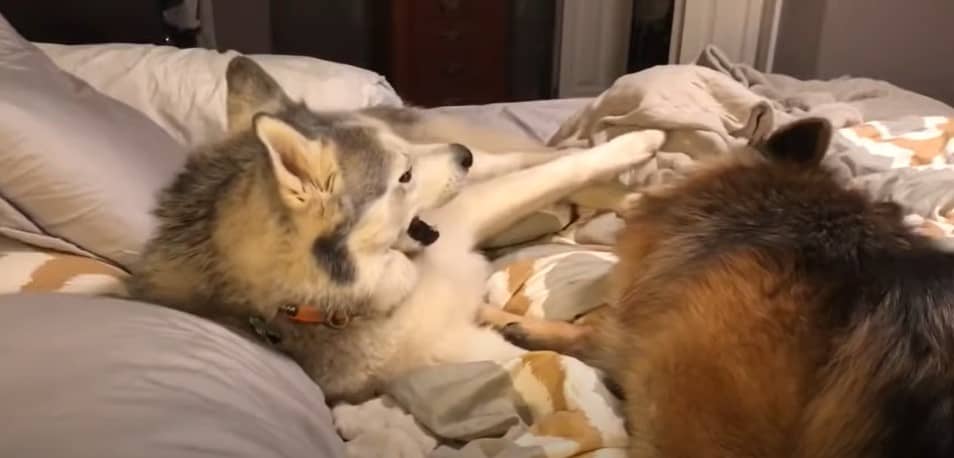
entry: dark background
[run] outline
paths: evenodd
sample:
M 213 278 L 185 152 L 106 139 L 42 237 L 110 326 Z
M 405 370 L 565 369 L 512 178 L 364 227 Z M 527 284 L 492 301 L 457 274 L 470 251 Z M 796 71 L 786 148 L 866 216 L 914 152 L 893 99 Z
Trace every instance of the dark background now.
M 481 103 L 549 98 L 553 95 L 552 70 L 556 2 L 548 0 L 457 0 L 465 6 L 493 2 L 506 4 L 506 17 L 496 18 L 492 24 L 474 24 L 475 29 L 486 29 L 487 37 L 463 37 L 479 43 L 489 38 L 505 36 L 496 49 L 485 49 L 503 58 L 494 58 L 491 65 L 471 66 L 465 70 L 473 81 L 503 81 L 503 85 L 478 97 L 466 95 L 480 93 L 482 88 L 460 87 L 461 97 L 448 97 L 446 91 L 434 96 L 425 89 L 414 87 L 413 80 L 443 80 L 447 75 L 413 75 L 403 78 L 395 78 L 394 35 L 405 31 L 395 30 L 391 16 L 393 7 L 435 8 L 441 0 L 212 0 L 216 47 L 244 52 L 306 55 L 366 68 L 388 76 L 401 94 L 411 101 L 431 105 L 442 102 Z M 196 46 L 196 39 L 164 25 L 161 12 L 171 1 L 153 0 L 0 0 L 0 11 L 28 40 L 69 44 L 118 42 L 168 44 L 182 46 Z M 405 54 L 405 67 L 412 68 L 423 56 L 413 54 L 420 43 L 410 42 L 411 51 Z M 463 17 L 456 22 L 464 23 L 475 19 Z M 433 27 L 452 27 L 442 23 Z M 417 29 L 429 25 L 413 24 Z
M 206 45 L 221 50 L 232 49 L 245 53 L 268 53 L 310 56 L 365 68 L 384 74 L 406 101 L 424 106 L 505 102 L 551 98 L 556 95 L 555 57 L 559 20 L 556 0 L 204 0 L 211 10 L 212 22 L 201 31 L 205 44 L 197 31 L 178 31 L 163 22 L 162 11 L 181 0 L 0 0 L 0 11 L 28 40 L 68 44 L 117 42 L 162 44 L 186 47 Z M 628 72 L 667 62 L 672 12 L 652 22 L 636 20 L 641 0 L 635 0 L 632 38 Z

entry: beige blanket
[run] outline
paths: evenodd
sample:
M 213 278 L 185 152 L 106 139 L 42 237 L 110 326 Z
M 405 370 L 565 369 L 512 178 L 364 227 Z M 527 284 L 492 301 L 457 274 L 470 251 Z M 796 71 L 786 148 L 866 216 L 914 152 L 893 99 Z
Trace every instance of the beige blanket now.
M 954 117 L 910 116 L 910 104 L 902 104 L 897 119 L 865 120 L 866 109 L 882 98 L 901 100 L 905 96 L 884 85 L 845 97 L 842 81 L 812 83 L 810 93 L 800 93 L 797 83 L 775 88 L 770 77 L 720 58 L 719 50 L 709 47 L 700 59 L 700 65 L 662 66 L 626 76 L 566 120 L 549 139 L 552 146 L 597 144 L 626 131 L 650 128 L 667 130 L 670 138 L 653 160 L 619 178 L 634 191 L 684 175 L 696 162 L 715 155 L 732 154 L 790 120 L 803 116 L 825 116 L 840 128 L 828 162 L 843 172 L 846 183 L 907 204 L 911 227 L 954 244 Z M 570 357 L 539 351 L 500 365 L 488 362 L 433 367 L 407 375 L 387 388 L 387 396 L 364 405 L 339 408 L 336 413 L 347 426 L 362 425 L 344 430 L 352 456 L 375 457 L 390 449 L 394 456 L 490 458 L 624 457 L 627 440 L 619 401 L 611 395 L 595 371 Z M 569 321 L 604 303 L 607 274 L 615 262 L 612 247 L 614 233 L 623 224 L 614 214 L 563 205 L 542 211 L 518 226 L 519 233 L 502 239 L 521 242 L 493 249 L 494 271 L 487 283 L 487 301 L 512 313 Z M 760 94 L 749 87 L 757 79 L 762 86 Z M 882 105 L 879 115 L 889 112 Z M 935 111 L 925 108 L 925 116 Z

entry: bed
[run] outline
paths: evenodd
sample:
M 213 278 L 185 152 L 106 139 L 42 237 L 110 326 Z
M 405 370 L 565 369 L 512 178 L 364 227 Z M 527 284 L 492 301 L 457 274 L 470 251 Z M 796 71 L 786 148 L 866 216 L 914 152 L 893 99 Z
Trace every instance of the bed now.
M 0 197 L 0 368 L 0 406 L 10 419 L 0 431 L 0 456 L 88 457 L 224 456 L 235 457 L 397 456 L 550 458 L 625 456 L 626 433 L 618 402 L 595 370 L 574 359 L 550 352 L 536 352 L 503 364 L 486 362 L 432 367 L 413 372 L 387 386 L 382 396 L 368 403 L 335 407 L 336 426 L 319 390 L 293 362 L 204 320 L 152 305 L 122 300 L 125 268 L 148 233 L 151 194 L 173 174 L 190 147 L 213 139 L 224 131 L 224 66 L 233 53 L 133 45 L 65 46 L 27 43 L 0 18 Z M 733 153 L 786 121 L 804 116 L 826 116 L 839 130 L 826 161 L 847 184 L 904 205 L 912 229 L 934 236 L 939 244 L 954 247 L 954 108 L 880 81 L 855 78 L 807 82 L 761 72 L 727 60 L 717 48 L 709 47 L 692 66 L 664 66 L 623 77 L 599 97 L 476 106 L 441 107 L 434 110 L 531 137 L 555 147 L 593 144 L 632 129 L 663 128 L 671 133 L 661 152 L 618 179 L 634 192 L 679 178 L 708 156 Z M 487 302 L 517 314 L 572 321 L 605 304 L 605 276 L 614 263 L 613 233 L 622 223 L 615 214 L 560 203 L 535 214 L 499 235 L 485 247 L 495 267 L 487 283 Z M 340 109 L 401 102 L 383 77 L 364 70 L 314 59 L 283 56 L 253 56 L 295 96 L 315 108 Z

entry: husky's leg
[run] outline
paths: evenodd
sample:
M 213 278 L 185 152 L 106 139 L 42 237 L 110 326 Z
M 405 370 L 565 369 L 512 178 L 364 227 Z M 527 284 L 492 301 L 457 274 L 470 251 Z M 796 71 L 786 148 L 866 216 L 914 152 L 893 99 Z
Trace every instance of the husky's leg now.
M 485 361 L 506 362 L 520 357 L 528 351 L 509 342 L 498 332 L 488 327 L 482 327 L 475 324 L 465 328 L 455 328 L 454 333 L 445 336 L 441 346 L 435 346 L 433 350 L 433 360 L 445 363 L 455 363 Z
M 576 151 L 570 150 L 556 150 L 545 152 L 522 152 L 494 153 L 478 150 L 472 150 L 474 157 L 474 164 L 468 175 L 469 180 L 479 181 L 510 173 L 550 161 Z
M 554 160 L 561 157 L 583 151 L 579 149 L 563 149 L 549 152 L 509 153 L 490 153 L 474 151 L 475 162 L 468 176 L 470 180 L 477 182 L 514 172 Z M 596 209 L 617 211 L 624 207 L 633 194 L 619 182 L 610 182 L 606 183 L 593 183 L 567 197 L 569 200 L 578 205 Z
M 614 176 L 641 162 L 649 160 L 666 138 L 661 131 L 649 130 L 625 134 L 599 146 L 564 156 L 542 164 L 468 186 L 454 199 L 427 216 L 427 220 L 435 223 L 439 230 L 443 228 L 458 228 L 472 238 L 469 243 L 477 245 L 536 210 L 556 202 L 592 182 Z
M 568 196 L 567 200 L 579 206 L 600 210 L 606 210 L 620 212 L 624 210 L 633 202 L 635 193 L 627 188 L 618 181 L 602 183 L 592 183 Z

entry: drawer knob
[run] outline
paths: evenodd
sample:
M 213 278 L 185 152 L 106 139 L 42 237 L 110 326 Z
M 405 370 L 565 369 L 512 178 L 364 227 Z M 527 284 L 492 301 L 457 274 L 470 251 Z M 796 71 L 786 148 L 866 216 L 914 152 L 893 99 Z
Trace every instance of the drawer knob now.
M 456 29 L 452 29 L 450 30 L 446 30 L 440 33 L 441 37 L 447 41 L 454 42 L 459 41 L 462 35 L 460 31 Z
M 460 8 L 461 4 L 461 0 L 437 0 L 440 6 L 443 13 L 448 14 L 457 12 Z
M 454 77 L 458 76 L 462 74 L 464 70 L 464 66 L 459 63 L 449 63 L 444 69 L 444 74 L 449 77 Z

